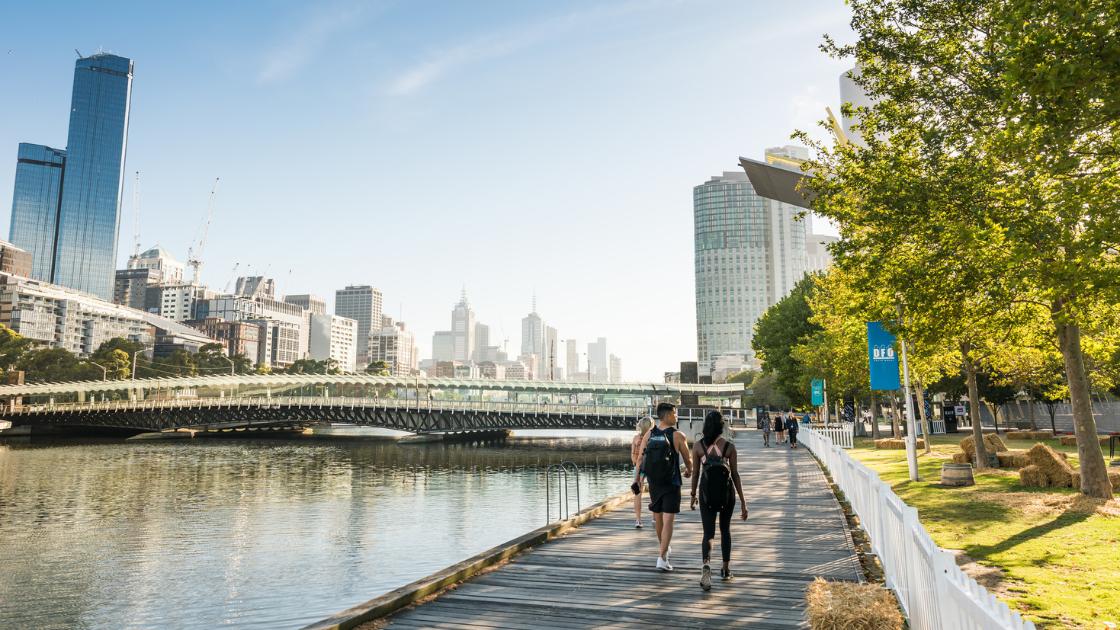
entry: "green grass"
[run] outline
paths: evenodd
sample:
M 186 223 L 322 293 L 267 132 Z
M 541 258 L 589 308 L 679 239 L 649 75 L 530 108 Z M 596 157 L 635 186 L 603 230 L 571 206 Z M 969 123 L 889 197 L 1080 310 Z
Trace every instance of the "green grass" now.
M 1101 628 L 1104 621 L 1120 622 L 1120 502 L 1114 500 L 1108 504 L 1086 499 L 1071 489 L 1040 489 L 1020 486 L 1015 471 L 998 470 L 976 474 L 976 486 L 961 488 L 940 487 L 940 467 L 960 448 L 956 445 L 966 434 L 933 437 L 932 454 L 919 457 L 920 482 L 909 482 L 904 450 L 876 450 L 871 440 L 859 439 L 850 454 L 874 470 L 908 504 L 918 509 L 920 519 L 939 547 L 962 550 L 980 564 L 1004 571 L 1003 588 L 996 593 L 1016 610 L 1043 628 Z M 1051 447 L 1071 454 L 1070 464 L 1077 467 L 1076 447 L 1059 445 L 1056 440 L 1049 440 Z M 1028 449 L 1037 441 L 1005 440 L 1010 449 Z

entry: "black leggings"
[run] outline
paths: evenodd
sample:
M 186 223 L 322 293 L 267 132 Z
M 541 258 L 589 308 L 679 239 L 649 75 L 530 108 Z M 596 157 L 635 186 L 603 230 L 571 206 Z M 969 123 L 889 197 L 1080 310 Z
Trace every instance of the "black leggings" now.
M 715 521 L 718 514 L 721 539 L 720 543 L 722 558 L 725 563 L 730 562 L 731 544 L 731 538 L 730 527 L 736 501 L 732 499 L 721 511 L 708 510 L 702 504 L 700 508 L 703 529 L 702 550 L 704 562 L 708 562 L 711 554 L 711 542 L 715 534 Z
M 789 433 L 789 440 L 792 446 L 797 444 L 797 432 L 795 431 Z

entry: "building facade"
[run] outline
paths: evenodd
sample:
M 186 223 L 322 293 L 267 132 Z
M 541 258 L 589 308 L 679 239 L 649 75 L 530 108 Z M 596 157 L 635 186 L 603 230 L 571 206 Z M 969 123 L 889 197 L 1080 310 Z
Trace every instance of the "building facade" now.
M 260 336 L 262 331 L 259 325 L 243 321 L 227 321 L 216 318 L 210 318 L 203 320 L 197 320 L 185 323 L 225 346 L 228 357 L 244 356 L 254 363 L 258 362 L 261 341 Z
M 332 359 L 343 372 L 356 372 L 357 352 L 357 322 L 353 319 L 322 313 L 310 315 L 310 326 L 309 349 L 310 358 L 320 361 Z
M 807 239 L 806 250 L 807 248 L 807 266 L 806 271 L 811 273 L 816 272 L 822 272 L 828 269 L 832 264 L 833 259 L 829 247 L 834 243 L 838 242 L 839 238 L 835 236 L 820 234 L 810 234 Z
M 613 354 L 609 355 L 610 371 L 610 382 L 615 383 L 622 382 L 622 363 L 621 358 Z
M 375 334 L 371 336 L 369 353 L 371 358 L 371 363 L 381 361 L 386 364 L 391 375 L 396 376 L 409 376 L 417 373 L 417 351 L 413 334 L 407 329 L 404 322 L 394 322 L 390 321 Z
M 323 315 L 327 312 L 325 299 L 311 294 L 299 294 L 295 295 L 287 295 L 283 300 L 287 303 L 299 306 L 313 315 Z
M 133 74 L 133 61 L 111 54 L 99 53 L 76 60 L 61 199 L 59 209 L 54 256 L 53 283 L 93 294 L 105 300 L 112 300 Z
M 115 276 L 113 302 L 117 304 L 140 310 L 147 310 L 147 293 L 149 289 L 158 285 L 160 280 L 160 272 L 154 269 L 141 268 L 116 270 Z
M 566 348 L 566 373 L 569 379 L 573 379 L 580 371 L 579 367 L 580 363 L 579 359 L 578 342 L 574 339 L 565 340 Z
M 369 285 L 351 285 L 336 291 L 334 310 L 336 315 L 355 320 L 358 326 L 357 340 L 358 356 L 357 360 L 360 367 L 364 369 L 370 362 L 368 349 L 370 335 L 373 330 L 380 328 L 382 320 L 383 300 L 381 291 Z
M 308 356 L 307 346 L 309 338 L 306 328 L 308 321 L 301 307 L 272 299 L 258 297 L 254 298 L 236 295 L 224 295 L 199 301 L 195 309 L 195 319 L 202 320 L 213 317 L 228 321 L 243 321 L 256 322 L 263 330 L 259 336 L 262 344 L 257 360 L 259 364 L 283 368 L 297 360 Z
M 464 289 L 459 302 L 455 306 L 452 312 L 453 360 L 466 363 L 472 361 L 474 357 L 475 347 L 476 321 L 474 312 L 471 308 Z
M 31 278 L 51 283 L 53 277 L 54 253 L 57 232 L 66 152 L 42 145 L 20 143 L 18 147 L 9 237 L 13 245 L 30 253 L 32 257 Z
M 19 248 L 8 242 L 0 241 L 0 272 L 9 274 L 25 278 L 31 278 L 33 262 L 31 254 L 23 249 Z
M 276 299 L 276 287 L 274 279 L 263 276 L 244 276 L 236 278 L 235 291 L 236 295 L 253 298 L 258 297 L 272 299 Z
M 784 297 L 803 276 L 806 269 L 806 232 L 798 207 L 761 197 L 756 193 L 744 172 L 726 172 L 694 188 L 694 251 L 698 358 L 701 374 L 711 374 L 712 360 L 723 355 L 736 355 L 752 362 L 754 358 L 751 341 L 755 323 L 769 307 Z M 784 147 L 771 152 L 782 155 L 797 155 L 796 148 Z
M 589 343 L 587 355 L 588 372 L 592 380 L 599 382 L 608 382 L 610 379 L 610 372 L 609 355 L 607 349 L 607 340 L 601 337 L 595 342 Z

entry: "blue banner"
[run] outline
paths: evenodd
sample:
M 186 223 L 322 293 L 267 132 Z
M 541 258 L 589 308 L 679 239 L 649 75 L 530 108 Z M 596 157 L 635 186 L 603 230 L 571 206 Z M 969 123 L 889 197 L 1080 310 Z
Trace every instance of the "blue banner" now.
M 820 406 L 824 404 L 824 381 L 821 379 L 813 379 L 811 385 L 811 401 L 813 406 Z
M 898 357 L 895 350 L 895 336 L 884 328 L 881 322 L 868 322 L 867 327 L 870 386 L 871 391 L 879 391 L 898 390 L 900 386 Z

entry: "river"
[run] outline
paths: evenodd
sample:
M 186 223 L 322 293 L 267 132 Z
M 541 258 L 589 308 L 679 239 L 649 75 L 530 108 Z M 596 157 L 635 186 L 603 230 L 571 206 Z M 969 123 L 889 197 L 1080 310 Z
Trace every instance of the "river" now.
M 299 627 L 393 589 L 545 524 L 544 466 L 564 458 L 580 464 L 583 506 L 626 489 L 629 483 L 627 435 L 610 438 L 552 439 L 489 445 L 443 444 L 410 445 L 358 440 L 234 440 L 0 442 L 0 626 L 48 628 L 233 627 L 260 628 Z

